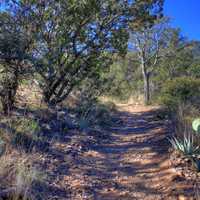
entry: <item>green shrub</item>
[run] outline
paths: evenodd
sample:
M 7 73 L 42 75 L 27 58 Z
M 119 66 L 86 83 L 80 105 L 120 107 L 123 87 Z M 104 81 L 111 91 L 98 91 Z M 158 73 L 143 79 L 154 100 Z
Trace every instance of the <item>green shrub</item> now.
M 37 132 L 41 129 L 40 128 L 37 121 L 36 120 L 23 117 L 22 118 L 18 118 L 12 121 L 12 128 L 16 129 L 14 130 L 21 133 L 32 134 Z
M 175 110 L 181 104 L 190 104 L 194 106 L 198 106 L 200 103 L 200 79 L 194 79 L 186 77 L 181 77 L 183 78 L 177 78 L 173 80 L 168 81 L 164 84 L 163 89 L 160 96 L 160 103 L 167 107 L 171 110 Z

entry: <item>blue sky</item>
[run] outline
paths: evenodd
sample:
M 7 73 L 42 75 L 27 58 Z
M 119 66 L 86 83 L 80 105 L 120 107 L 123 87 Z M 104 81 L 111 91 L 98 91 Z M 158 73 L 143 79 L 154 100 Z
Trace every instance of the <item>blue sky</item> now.
M 164 13 L 172 19 L 171 22 L 171 23 L 174 27 L 178 27 L 181 28 L 183 35 L 189 38 L 189 39 L 200 40 L 200 0 L 165 0 Z

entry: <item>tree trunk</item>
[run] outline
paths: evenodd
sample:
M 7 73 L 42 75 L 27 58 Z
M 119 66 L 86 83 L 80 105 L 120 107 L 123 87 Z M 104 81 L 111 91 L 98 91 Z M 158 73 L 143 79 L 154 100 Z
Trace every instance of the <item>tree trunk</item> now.
M 10 90 L 8 90 L 4 93 L 6 94 L 2 97 L 1 98 L 3 111 L 5 115 L 11 114 L 9 113 L 13 110 L 14 104 L 14 98 L 12 94 L 14 93 Z
M 149 74 L 147 74 L 149 73 L 145 74 L 143 78 L 144 78 L 144 99 L 145 105 L 148 105 L 150 101 L 150 89 L 149 78 Z
M 13 110 L 14 106 L 16 93 L 18 88 L 18 71 L 16 70 L 11 76 L 7 78 L 3 84 L 3 87 L 1 93 L 1 98 L 2 108 L 5 115 L 9 115 L 12 110 Z
M 141 65 L 142 70 L 144 85 L 144 101 L 145 105 L 148 105 L 150 100 L 150 86 L 149 81 L 150 77 L 150 73 L 148 73 L 146 67 L 145 62 L 143 62 L 143 59 Z
M 43 99 L 45 103 L 49 105 L 50 103 L 51 95 L 48 88 L 43 88 Z

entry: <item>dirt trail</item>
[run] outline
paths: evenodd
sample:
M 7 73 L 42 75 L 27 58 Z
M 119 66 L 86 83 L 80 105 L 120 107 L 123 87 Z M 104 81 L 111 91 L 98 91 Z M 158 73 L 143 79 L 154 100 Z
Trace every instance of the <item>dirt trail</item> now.
M 120 106 L 121 111 L 119 117 L 124 123 L 124 127 L 111 127 L 112 135 L 112 142 L 100 146 L 95 150 L 101 159 L 98 159 L 94 156 L 93 162 L 96 163 L 95 169 L 101 171 L 98 176 L 101 176 L 101 183 L 103 187 L 96 191 L 96 197 L 93 199 L 106 200 L 117 200 L 121 199 L 128 200 L 139 199 L 143 200 L 148 199 L 148 200 L 165 199 L 176 199 L 172 192 L 170 183 L 174 175 L 170 166 L 167 152 L 169 144 L 166 138 L 169 130 L 168 123 L 155 120 L 155 113 L 153 113 L 153 108 L 126 106 Z
M 95 147 L 84 152 L 76 158 L 76 162 L 73 167 L 69 163 L 68 157 L 64 159 L 68 165 L 68 170 L 67 174 L 60 174 L 60 178 L 64 189 L 68 195 L 68 198 L 63 194 L 63 198 L 59 197 L 59 199 L 82 200 L 140 200 L 167 200 L 184 199 L 180 195 L 185 189 L 185 181 L 180 180 L 174 169 L 170 165 L 168 150 L 169 144 L 167 137 L 171 132 L 170 124 L 169 121 L 160 121 L 155 118 L 155 108 L 149 107 L 145 107 L 123 106 L 119 106 L 119 113 L 115 114 L 118 119 L 123 121 L 124 126 L 117 125 L 110 128 L 111 137 L 103 143 L 95 145 Z M 66 189 L 66 184 L 69 187 Z

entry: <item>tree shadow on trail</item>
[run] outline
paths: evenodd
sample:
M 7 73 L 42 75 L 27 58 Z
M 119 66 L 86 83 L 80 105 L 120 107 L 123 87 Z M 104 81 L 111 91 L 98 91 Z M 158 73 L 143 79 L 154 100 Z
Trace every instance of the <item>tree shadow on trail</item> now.
M 117 199 L 150 199 L 152 198 L 161 199 L 168 196 L 173 188 L 170 181 L 171 174 L 170 169 L 170 165 L 164 163 L 169 161 L 168 152 L 170 146 L 167 137 L 169 137 L 173 130 L 169 120 L 159 120 L 155 118 L 156 112 L 149 111 L 147 112 L 138 113 L 120 112 L 116 114 L 123 122 L 123 127 L 121 124 L 110 128 L 109 131 L 112 136 L 110 141 L 99 145 L 94 148 L 93 149 L 98 156 L 92 155 L 85 157 L 85 162 L 80 167 L 82 171 L 86 171 L 89 180 L 96 182 L 96 186 L 92 188 L 95 199 Z M 171 194 L 171 198 L 175 198 L 175 195 Z
M 71 129 L 66 132 L 63 131 L 62 124 L 53 114 L 49 119 L 45 121 L 41 118 L 41 123 L 50 123 L 48 130 L 42 132 L 42 137 L 48 144 L 48 150 L 43 151 L 42 149 L 38 150 L 42 155 L 45 161 L 37 160 L 42 167 L 47 175 L 48 181 L 41 185 L 41 188 L 46 195 L 43 199 L 58 199 L 62 200 L 67 199 L 72 200 L 76 199 L 99 200 L 116 200 L 121 199 L 125 200 L 142 199 L 150 199 L 155 197 L 159 200 L 168 195 L 172 189 L 166 177 L 170 176 L 169 165 L 163 165 L 168 159 L 168 155 L 169 143 L 167 138 L 173 132 L 171 124 L 168 120 L 158 120 L 155 116 L 158 111 L 136 112 L 138 113 L 119 111 L 115 113 L 114 117 L 118 123 L 106 130 L 98 130 L 92 129 L 85 133 L 81 132 L 77 129 Z M 37 113 L 30 112 L 26 115 L 34 115 L 38 117 Z

